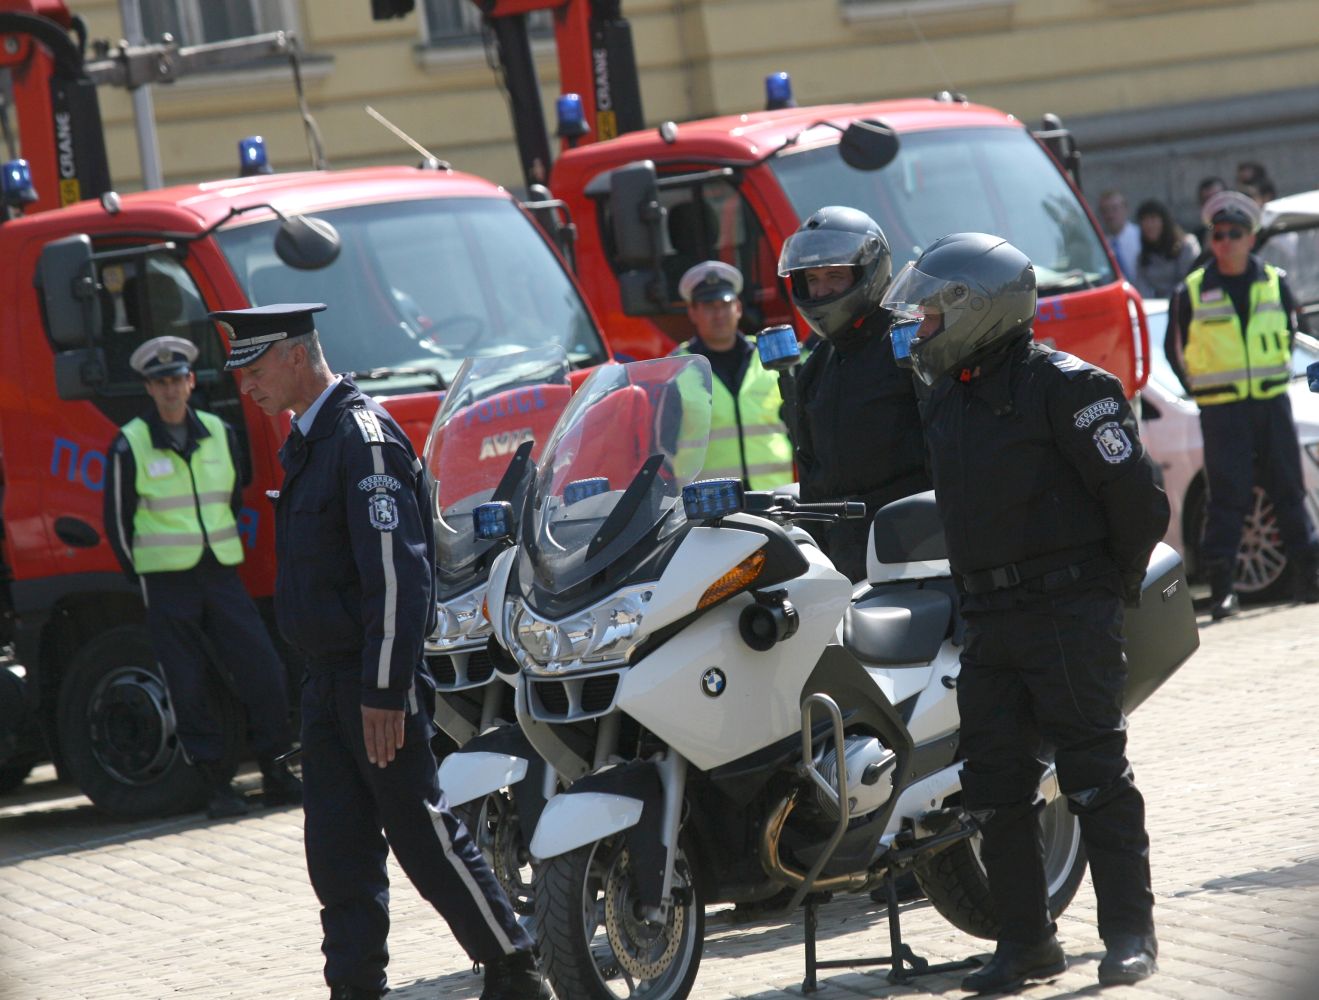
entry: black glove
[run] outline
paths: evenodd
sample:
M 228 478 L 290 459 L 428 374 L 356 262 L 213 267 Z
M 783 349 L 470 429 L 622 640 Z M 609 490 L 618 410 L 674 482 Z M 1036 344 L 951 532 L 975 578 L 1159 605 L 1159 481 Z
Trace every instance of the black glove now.
M 1121 577 L 1122 585 L 1122 596 L 1125 607 L 1132 609 L 1139 608 L 1141 601 L 1143 580 L 1145 575 L 1143 570 L 1123 573 Z

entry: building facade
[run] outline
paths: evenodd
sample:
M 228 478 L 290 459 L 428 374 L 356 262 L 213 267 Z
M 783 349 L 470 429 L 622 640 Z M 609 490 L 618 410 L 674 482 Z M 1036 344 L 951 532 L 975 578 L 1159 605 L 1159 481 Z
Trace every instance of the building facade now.
M 765 75 L 788 70 L 800 105 L 919 95 L 950 89 L 1036 124 L 1046 111 L 1059 114 L 1081 142 L 1085 188 L 1092 201 L 1110 185 L 1125 189 L 1132 204 L 1146 197 L 1162 197 L 1185 223 L 1195 221 L 1194 185 L 1206 174 L 1231 178 L 1240 159 L 1263 161 L 1282 193 L 1319 187 L 1319 59 L 1319 13 L 1313 0 L 623 0 L 623 13 L 633 25 L 646 121 L 651 124 L 761 108 Z M 429 150 L 454 166 L 516 187 L 521 183 L 508 109 L 482 42 L 479 14 L 473 0 L 417 0 L 413 13 L 385 22 L 371 20 L 371 0 L 138 0 L 148 37 L 168 31 L 185 44 L 278 29 L 296 32 L 303 52 L 301 79 L 331 167 L 415 161 L 418 156 L 363 111 L 370 104 Z M 303 169 L 310 161 L 291 71 L 281 59 L 152 88 L 165 183 L 234 174 L 240 137 L 264 134 L 276 170 Z M 132 104 L 126 93 L 102 92 L 113 178 L 124 191 L 142 185 Z M 547 119 L 559 90 L 549 14 L 541 14 L 534 44 Z M 94 38 L 119 39 L 121 0 L 71 2 Z

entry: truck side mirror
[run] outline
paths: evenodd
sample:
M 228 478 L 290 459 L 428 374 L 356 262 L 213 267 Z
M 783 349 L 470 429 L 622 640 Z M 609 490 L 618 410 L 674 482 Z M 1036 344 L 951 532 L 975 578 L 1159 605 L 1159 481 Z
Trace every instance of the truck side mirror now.
M 274 242 L 275 252 L 281 261 L 291 267 L 300 270 L 317 270 L 328 266 L 336 260 L 341 250 L 341 240 L 335 226 L 320 217 L 296 215 L 283 219 L 278 229 Z
M 1046 147 L 1063 169 L 1070 177 L 1077 189 L 1081 190 L 1081 154 L 1072 133 L 1065 128 L 1060 117 L 1052 113 L 1047 113 L 1042 116 L 1041 128 L 1032 132 L 1033 136 Z
M 53 344 L 59 349 L 86 348 L 96 343 L 102 328 L 101 304 L 93 264 L 92 244 L 89 235 L 78 234 L 53 241 L 43 248 L 39 260 L 35 282 L 41 294 L 48 333 Z
M 882 122 L 872 119 L 860 119 L 850 123 L 844 131 L 839 143 L 839 153 L 844 162 L 854 169 L 868 171 L 878 170 L 888 165 L 898 154 L 900 147 L 898 135 L 892 128 Z
M 667 295 L 661 262 L 666 248 L 667 210 L 660 201 L 654 161 L 645 160 L 615 169 L 610 175 L 610 210 L 623 309 L 627 315 L 645 315 L 663 312 Z

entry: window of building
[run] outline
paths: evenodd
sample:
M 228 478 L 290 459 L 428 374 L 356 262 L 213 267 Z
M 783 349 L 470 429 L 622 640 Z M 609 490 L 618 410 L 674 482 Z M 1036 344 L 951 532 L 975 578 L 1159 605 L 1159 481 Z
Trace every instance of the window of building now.
M 150 41 L 157 41 L 165 33 L 171 34 L 180 45 L 195 45 L 283 30 L 293 30 L 296 26 L 292 0 L 139 0 L 145 37 Z
M 479 42 L 482 37 L 482 17 L 480 9 L 470 0 L 423 0 L 421 7 L 423 16 L 426 43 L 435 46 L 465 45 Z M 533 38 L 548 36 L 552 30 L 552 17 L 550 11 L 538 11 L 529 15 L 529 31 Z

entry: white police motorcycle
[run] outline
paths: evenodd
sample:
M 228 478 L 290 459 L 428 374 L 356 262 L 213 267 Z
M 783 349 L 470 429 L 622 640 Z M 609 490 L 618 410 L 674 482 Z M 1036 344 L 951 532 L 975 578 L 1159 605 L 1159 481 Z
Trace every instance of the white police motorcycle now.
M 801 504 L 786 496 L 743 492 L 735 480 L 693 482 L 708 443 L 711 375 L 705 358 L 686 356 L 601 367 L 582 385 L 547 444 L 518 531 L 518 545 L 493 566 L 486 597 L 496 636 L 520 668 L 515 707 L 524 734 L 566 786 L 545 805 L 529 847 L 538 863 L 532 893 L 543 966 L 560 997 L 682 999 L 692 991 L 702 954 L 706 905 L 766 900 L 792 889 L 789 909 L 807 901 L 806 989 L 816 985 L 814 952 L 815 905 L 833 892 L 864 892 L 887 886 L 894 981 L 930 968 L 901 944 L 892 873 L 912 869 L 936 910 L 968 933 L 993 938 L 999 929 L 977 853 L 977 827 L 961 809 L 955 693 L 960 635 L 953 586 L 931 493 L 901 501 L 880 511 L 872 529 L 869 587 L 854 589 L 794 522 L 865 514 L 862 504 Z M 1129 621 L 1131 708 L 1165 679 L 1197 646 L 1194 616 L 1177 553 L 1160 545 L 1146 579 L 1145 607 Z M 1069 905 L 1086 865 L 1077 824 L 1050 773 L 1042 782 L 1046 860 L 1054 915 Z M 514 529 L 511 503 L 494 502 L 477 509 L 478 533 L 500 538 Z
M 535 458 L 571 397 L 568 360 L 561 347 L 551 346 L 516 353 L 465 360 L 446 393 L 428 434 L 422 458 L 434 481 L 432 512 L 436 545 L 437 628 L 425 643 L 425 655 L 437 688 L 435 721 L 442 733 L 440 781 L 451 807 L 464 820 L 519 913 L 530 913 L 530 869 L 526 846 L 545 796 L 545 767 L 517 728 L 511 675 L 495 671 L 494 660 L 503 651 L 489 646 L 491 628 L 483 610 L 490 566 L 506 545 L 476 537 L 472 513 L 481 503 L 509 501 L 519 509 L 536 473 Z

